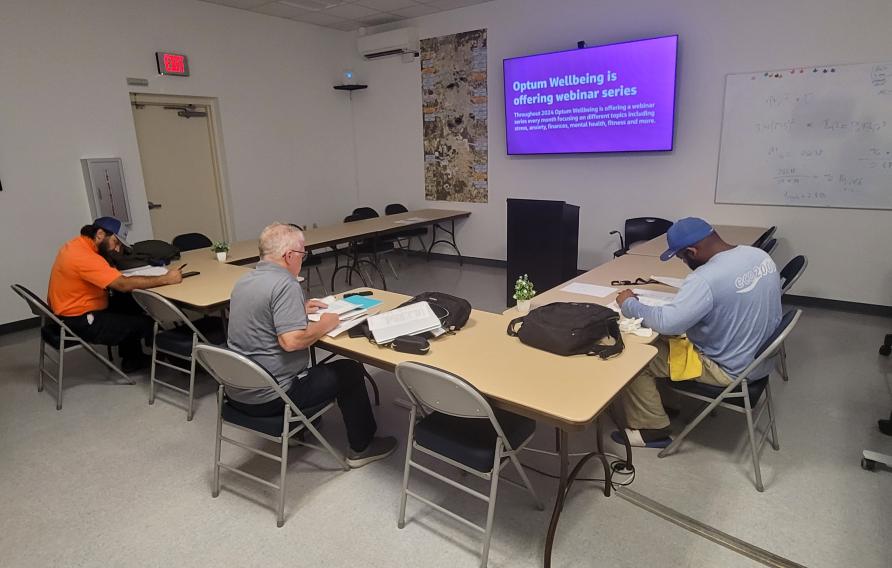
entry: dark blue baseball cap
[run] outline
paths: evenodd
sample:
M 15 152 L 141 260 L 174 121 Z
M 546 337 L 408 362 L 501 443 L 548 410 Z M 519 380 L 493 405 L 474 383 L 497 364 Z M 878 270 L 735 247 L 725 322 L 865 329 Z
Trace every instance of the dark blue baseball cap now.
M 703 219 L 694 217 L 689 217 L 678 220 L 670 227 L 667 233 L 668 249 L 659 257 L 663 261 L 667 261 L 677 254 L 680 250 L 693 245 L 704 239 L 714 232 L 713 227 Z
M 109 234 L 114 234 L 117 238 L 124 246 L 129 247 L 130 245 L 126 240 L 128 231 L 125 225 L 117 218 L 107 216 L 94 219 L 93 225 L 102 229 Z

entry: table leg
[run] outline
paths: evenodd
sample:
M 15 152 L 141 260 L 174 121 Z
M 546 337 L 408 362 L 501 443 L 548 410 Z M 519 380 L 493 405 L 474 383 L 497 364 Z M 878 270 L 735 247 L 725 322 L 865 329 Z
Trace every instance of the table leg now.
M 451 230 L 444 227 L 437 223 L 433 224 L 432 229 L 432 240 L 428 250 L 428 259 L 429 261 L 432 250 L 436 244 L 446 244 L 454 248 L 458 255 L 460 264 L 463 265 L 463 257 L 457 245 L 455 237 L 455 222 L 454 218 L 451 222 Z M 450 239 L 437 239 L 437 229 L 441 230 L 450 235 Z
M 568 433 L 560 428 L 556 428 L 556 450 L 559 456 L 560 472 L 560 476 L 558 490 L 552 515 L 546 538 L 544 557 L 544 564 L 545 568 L 550 568 L 553 545 L 558 522 L 562 511 L 567 492 L 568 482 L 569 459 L 568 452 Z

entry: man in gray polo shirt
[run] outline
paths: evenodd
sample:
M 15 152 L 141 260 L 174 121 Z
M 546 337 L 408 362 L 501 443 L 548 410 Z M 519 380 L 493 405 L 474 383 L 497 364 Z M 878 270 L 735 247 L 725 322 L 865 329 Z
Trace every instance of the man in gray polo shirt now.
M 237 282 L 231 296 L 228 342 L 230 348 L 250 358 L 268 370 L 295 404 L 302 410 L 336 400 L 343 416 L 350 448 L 347 457 L 348 464 L 355 468 L 390 455 L 397 446 L 395 438 L 374 436 L 377 427 L 365 386 L 361 365 L 356 361 L 343 359 L 309 368 L 309 347 L 339 324 L 338 315 L 324 313 L 318 322 L 309 322 L 307 315 L 327 306 L 317 300 L 305 301 L 302 289 L 297 279 L 305 254 L 303 232 L 290 225 L 275 223 L 264 229 L 260 237 L 260 261 L 252 271 Z M 253 416 L 270 416 L 282 414 L 285 404 L 273 389 L 226 389 L 231 406 Z

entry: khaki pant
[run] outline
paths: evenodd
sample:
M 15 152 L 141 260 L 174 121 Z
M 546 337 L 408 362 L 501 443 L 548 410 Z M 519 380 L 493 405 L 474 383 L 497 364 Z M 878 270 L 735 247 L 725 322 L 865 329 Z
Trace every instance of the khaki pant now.
M 658 429 L 667 428 L 671 423 L 665 411 L 655 379 L 669 377 L 669 346 L 667 338 L 660 336 L 653 345 L 658 348 L 658 354 L 627 386 L 623 392 L 622 401 L 628 427 L 634 429 Z M 717 386 L 726 386 L 734 380 L 716 363 L 699 353 L 703 367 L 703 373 L 700 377 L 690 380 Z

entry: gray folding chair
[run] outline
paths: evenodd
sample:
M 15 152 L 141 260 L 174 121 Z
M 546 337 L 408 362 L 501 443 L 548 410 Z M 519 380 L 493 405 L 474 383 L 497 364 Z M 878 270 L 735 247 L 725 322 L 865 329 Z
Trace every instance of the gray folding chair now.
M 218 405 L 212 497 L 218 497 L 220 490 L 220 472 L 221 468 L 274 489 L 278 491 L 277 516 L 277 527 L 284 526 L 285 479 L 288 455 L 289 440 L 305 430 L 309 431 L 322 445 L 316 445 L 297 438 L 297 444 L 328 452 L 345 471 L 350 469 L 343 456 L 334 448 L 311 423 L 334 406 L 334 401 L 301 411 L 274 379 L 265 369 L 248 358 L 226 348 L 198 343 L 193 351 L 193 356 L 220 384 L 217 395 Z M 257 417 L 246 414 L 233 407 L 227 400 L 224 387 L 246 389 L 271 388 L 282 398 L 284 410 L 282 416 Z M 222 441 L 280 463 L 279 485 L 232 466 L 221 462 Z M 230 426 L 255 435 L 280 445 L 280 454 L 276 455 L 222 435 L 223 423 Z
M 199 342 L 219 345 L 225 343 L 226 337 L 222 318 L 208 317 L 192 322 L 182 311 L 169 300 L 150 290 L 134 290 L 132 294 L 134 299 L 154 321 L 149 392 L 149 405 L 154 404 L 157 384 L 188 396 L 187 421 L 191 421 L 194 413 L 195 362 L 192 356 L 193 349 Z M 157 365 L 188 375 L 189 379 L 188 390 L 157 378 Z M 159 360 L 158 353 L 181 360 L 188 364 L 188 368 L 165 361 Z
M 776 231 L 777 227 L 775 226 L 771 226 L 761 235 L 755 240 L 751 246 L 758 248 L 763 248 L 764 243 L 771 238 L 772 238 Z
M 461 378 L 437 368 L 414 362 L 406 362 L 398 365 L 395 372 L 397 380 L 407 394 L 411 403 L 410 422 L 399 515 L 398 528 L 404 528 L 407 497 L 411 496 L 456 520 L 484 534 L 480 566 L 485 567 L 488 559 L 499 476 L 504 462 L 509 459 L 524 482 L 522 486 L 507 479 L 503 481 L 528 489 L 539 511 L 544 509 L 516 455 L 533 437 L 536 427 L 535 421 L 506 411 L 494 410 L 480 392 Z M 412 467 L 488 503 L 486 525 L 482 527 L 423 497 L 408 488 L 410 471 Z M 412 460 L 413 449 L 429 455 L 465 472 L 490 481 L 489 494 L 480 493 L 456 482 Z
M 778 244 L 776 238 L 770 238 L 764 242 L 760 248 L 770 255 L 776 250 Z
M 708 403 L 701 411 L 668 446 L 659 453 L 658 457 L 666 457 L 676 452 L 684 440 L 695 427 L 717 407 L 722 407 L 746 415 L 748 435 L 755 475 L 755 486 L 761 493 L 764 489 L 761 476 L 759 454 L 770 433 L 772 448 L 779 451 L 779 447 L 768 376 L 751 378 L 750 374 L 764 362 L 775 356 L 786 338 L 795 326 L 802 312 L 799 308 L 785 314 L 777 328 L 766 340 L 758 350 L 754 359 L 732 383 L 725 387 L 709 385 L 693 381 L 667 382 L 669 387 L 677 393 Z M 756 436 L 759 421 L 767 409 L 768 423 L 757 442 Z
M 780 271 L 779 276 L 781 283 L 781 295 L 786 294 L 792 287 L 795 282 L 801 277 L 808 265 L 807 257 L 803 255 L 798 255 L 789 261 Z M 781 344 L 778 357 L 779 363 L 779 369 L 783 380 L 788 381 L 789 377 L 787 366 L 785 344 Z
M 51 309 L 41 298 L 25 287 L 19 284 L 12 284 L 11 289 L 26 301 L 33 314 L 41 318 L 38 376 L 38 392 L 42 392 L 44 388 L 44 376 L 57 383 L 57 410 L 61 410 L 63 401 L 64 354 L 82 348 L 100 361 L 108 368 L 125 379 L 125 384 L 132 385 L 136 383 L 111 361 L 99 353 L 93 346 L 73 332 Z M 58 366 L 55 375 L 50 371 L 46 364 L 47 357 Z M 58 359 L 54 359 L 47 351 L 47 345 L 58 352 Z

